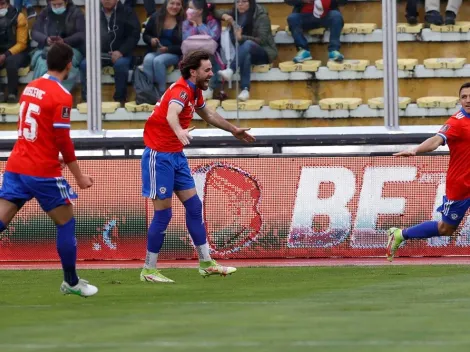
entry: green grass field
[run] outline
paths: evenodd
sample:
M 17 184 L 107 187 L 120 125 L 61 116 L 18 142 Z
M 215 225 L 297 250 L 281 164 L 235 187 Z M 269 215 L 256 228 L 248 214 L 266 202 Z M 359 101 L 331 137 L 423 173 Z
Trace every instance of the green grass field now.
M 0 352 L 38 351 L 112 351 L 116 352 L 141 351 L 271 351 L 470 351 L 470 266 L 443 266 L 326 267 L 288 268 L 243 268 L 230 277 L 211 277 L 203 280 L 195 270 L 180 269 L 164 270 L 165 274 L 177 281 L 177 284 L 157 285 L 138 282 L 139 270 L 98 270 L 80 271 L 81 276 L 98 286 L 100 290 L 97 296 L 86 299 L 74 296 L 63 296 L 58 292 L 62 274 L 58 271 L 0 271 Z

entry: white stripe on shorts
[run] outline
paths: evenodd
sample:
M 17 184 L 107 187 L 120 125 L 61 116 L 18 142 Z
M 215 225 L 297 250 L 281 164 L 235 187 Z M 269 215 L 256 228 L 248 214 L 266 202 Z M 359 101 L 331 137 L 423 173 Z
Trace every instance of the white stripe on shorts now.
M 56 181 L 57 187 L 58 187 L 62 197 L 64 199 L 68 198 L 67 192 L 65 187 L 62 183 L 62 177 L 56 177 Z
M 150 177 L 150 197 L 151 199 L 155 199 L 157 194 L 156 177 L 156 164 L 157 152 L 153 150 L 151 150 L 150 155 L 149 167 Z

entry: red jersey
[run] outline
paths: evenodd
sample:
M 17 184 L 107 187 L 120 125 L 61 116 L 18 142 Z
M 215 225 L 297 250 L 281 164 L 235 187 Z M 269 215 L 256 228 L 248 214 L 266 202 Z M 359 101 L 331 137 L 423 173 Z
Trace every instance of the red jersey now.
M 155 107 L 150 117 L 147 121 L 144 128 L 144 142 L 146 146 L 159 152 L 181 152 L 183 149 L 183 145 L 179 140 L 167 121 L 168 108 L 170 104 L 175 103 L 183 107 L 183 109 L 179 115 L 179 123 L 183 129 L 187 129 L 193 117 L 195 110 L 204 108 L 205 104 L 202 94 L 202 90 L 197 88 L 192 82 L 188 81 L 181 77 L 167 89 Z
M 335 4 L 330 0 L 314 0 L 314 2 L 312 3 L 308 3 L 303 5 L 300 12 L 303 13 L 309 13 L 314 15 L 314 17 L 318 18 L 322 18 L 326 16 L 329 11 L 333 8 Z
M 465 113 L 463 108 L 447 120 L 446 124 L 442 127 L 438 133 L 448 145 L 450 153 L 450 159 L 446 179 L 446 195 L 449 200 L 457 201 L 470 198 L 470 114 Z
M 20 109 L 18 123 L 18 139 L 7 162 L 6 171 L 37 177 L 58 177 L 62 175 L 59 159 L 60 148 L 56 141 L 55 129 L 70 129 L 70 119 L 72 104 L 72 96 L 60 83 L 57 79 L 46 74 L 42 77 L 31 82 L 24 90 L 20 99 Z

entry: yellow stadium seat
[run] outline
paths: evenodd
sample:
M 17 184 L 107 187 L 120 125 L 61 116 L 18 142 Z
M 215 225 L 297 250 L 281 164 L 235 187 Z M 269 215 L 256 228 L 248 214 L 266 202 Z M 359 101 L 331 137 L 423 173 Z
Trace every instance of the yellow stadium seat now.
M 353 110 L 358 108 L 362 103 L 362 99 L 358 98 L 326 98 L 328 99 L 324 99 L 320 100 L 319 104 L 321 109 L 324 110 Z
M 431 96 L 429 97 L 425 97 L 419 98 L 417 99 L 417 103 L 418 107 L 423 108 L 453 108 L 457 105 L 458 99 L 459 101 L 458 97 L 444 96 Z
M 330 70 L 335 71 L 365 71 L 366 67 L 370 64 L 370 60 L 345 60 L 341 63 L 332 61 L 328 61 L 327 66 Z
M 413 70 L 418 63 L 418 59 L 398 59 L 398 69 L 403 70 Z M 381 59 L 376 61 L 375 60 L 375 64 L 378 70 L 383 70 L 383 60 Z
M 255 65 L 251 66 L 251 72 L 256 73 L 264 73 L 269 72 L 269 71 L 272 67 L 272 65 L 270 64 L 264 64 L 262 65 Z
M 113 76 L 114 74 L 114 68 L 111 66 L 106 66 L 102 68 L 102 74 L 105 75 L 109 75 Z
M 280 27 L 279 25 L 271 25 L 271 27 L 272 35 L 275 36 L 278 31 L 279 31 Z
M 458 21 L 453 25 L 449 25 L 437 26 L 432 24 L 430 27 L 431 30 L 437 32 L 457 32 L 462 33 L 469 32 L 470 30 L 470 22 L 464 22 Z
M 154 105 L 148 104 L 142 104 L 138 105 L 135 101 L 133 101 L 125 103 L 125 107 L 126 111 L 135 113 L 136 112 L 152 112 L 154 108 Z
M 214 110 L 218 107 L 220 106 L 220 100 L 214 99 L 210 99 L 206 101 L 206 106 Z
M 27 76 L 30 71 L 31 70 L 29 66 L 27 67 L 20 68 L 19 67 L 18 72 L 19 77 L 23 77 Z M 5 77 L 7 76 L 7 72 L 5 68 L 1 70 L 0 71 L 0 77 Z
M 292 61 L 288 61 L 279 63 L 279 67 L 282 72 L 293 72 L 297 71 L 304 72 L 316 72 L 320 66 L 321 65 L 321 61 L 317 60 L 307 60 L 309 61 L 305 61 L 302 63 L 295 63 Z
M 377 24 L 373 23 L 346 23 L 343 28 L 342 30 L 342 34 L 370 34 L 377 28 Z
M 425 68 L 430 69 L 458 69 L 462 68 L 465 64 L 466 62 L 466 58 L 430 58 L 424 60 L 424 64 Z
M 120 103 L 118 102 L 102 102 L 102 113 L 106 113 L 108 114 L 113 113 L 120 107 Z M 81 104 L 77 104 L 77 110 L 78 110 L 80 114 L 86 114 L 88 111 L 87 103 L 79 103 Z
M 407 23 L 397 23 L 397 32 L 400 33 L 416 34 L 422 32 L 420 31 L 424 28 L 424 24 L 420 23 L 422 24 L 411 25 Z
M 264 104 L 265 106 L 265 101 L 263 100 L 250 100 L 243 102 L 239 101 L 238 106 L 239 110 L 252 111 L 257 111 L 261 109 Z M 230 99 L 228 100 L 222 101 L 221 105 L 224 110 L 231 111 L 236 111 L 237 109 L 236 99 Z
M 307 110 L 312 103 L 312 101 L 310 100 L 302 100 L 288 99 L 284 99 L 282 100 L 278 100 L 270 101 L 268 106 L 272 109 L 277 110 Z
M 372 109 L 384 109 L 384 101 L 383 97 L 379 97 L 375 98 L 372 98 L 368 100 L 368 106 Z M 402 109 L 406 109 L 407 105 L 411 103 L 411 98 L 407 97 L 399 97 L 399 108 Z
M 307 34 L 314 36 L 319 36 L 323 35 L 326 30 L 325 28 L 318 28 L 314 29 L 308 30 Z M 288 25 L 287 27 L 286 25 L 285 30 L 290 36 L 291 34 L 291 32 Z
M 20 106 L 17 102 L 17 104 L 12 104 L 0 103 L 0 115 L 18 115 Z

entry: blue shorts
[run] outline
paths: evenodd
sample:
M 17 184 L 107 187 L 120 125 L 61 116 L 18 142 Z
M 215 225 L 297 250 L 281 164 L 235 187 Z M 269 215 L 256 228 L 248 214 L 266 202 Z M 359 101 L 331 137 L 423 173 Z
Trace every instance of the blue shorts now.
M 467 199 L 459 201 L 454 201 L 448 200 L 447 196 L 443 196 L 443 204 L 436 209 L 437 211 L 442 213 L 442 221 L 447 224 L 457 227 L 465 216 L 466 212 L 470 207 L 470 199 Z
M 28 201 L 35 197 L 44 212 L 48 212 L 60 206 L 64 205 L 71 204 L 73 199 L 79 198 L 78 197 L 66 180 L 62 177 L 48 178 L 36 177 L 9 172 L 3 173 L 3 181 L 0 190 L 0 197 L 17 205 L 19 209 Z
M 180 191 L 195 188 L 195 184 L 184 152 L 168 153 L 158 152 L 149 148 L 145 148 L 142 157 L 141 165 L 142 171 L 142 195 L 148 198 L 155 199 L 157 198 L 161 200 L 172 197 L 173 191 Z

